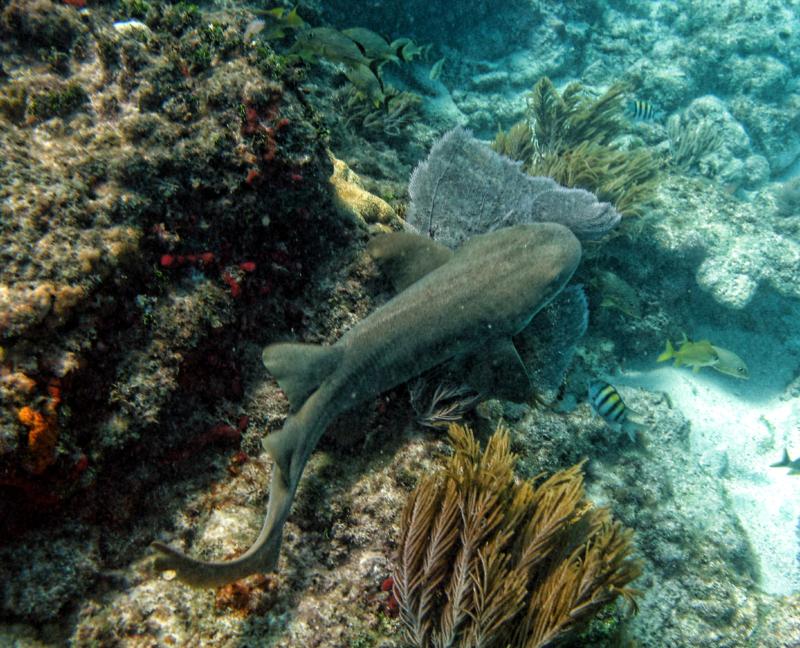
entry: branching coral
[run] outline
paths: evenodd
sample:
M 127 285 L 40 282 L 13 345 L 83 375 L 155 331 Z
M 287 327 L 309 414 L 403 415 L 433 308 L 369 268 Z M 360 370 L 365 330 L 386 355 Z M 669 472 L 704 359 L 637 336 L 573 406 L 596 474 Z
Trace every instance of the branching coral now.
M 454 422 L 461 421 L 467 412 L 474 408 L 480 400 L 480 395 L 466 385 L 446 381 L 438 381 L 432 382 L 425 377 L 420 377 L 408 384 L 410 402 L 415 413 L 417 422 L 424 427 L 437 428 L 444 428 Z
M 419 118 L 422 100 L 420 96 L 411 92 L 401 92 L 391 87 L 387 87 L 384 100 L 377 106 L 355 88 L 351 86 L 348 90 L 344 111 L 347 115 L 347 124 L 371 136 L 381 136 L 398 137 L 405 128 Z
M 534 151 L 534 139 L 533 132 L 527 121 L 519 121 L 507 131 L 499 130 L 491 146 L 494 151 L 512 159 L 516 161 L 522 162 L 524 166 L 530 164 Z
M 705 118 L 693 119 L 691 115 L 686 114 L 682 115 L 675 115 L 667 121 L 667 131 L 669 144 L 670 164 L 677 169 L 686 172 L 696 168 L 703 157 L 714 152 L 720 148 L 722 137 L 719 130 L 711 120 Z
M 534 149 L 526 170 L 533 175 L 548 175 L 568 187 L 580 187 L 596 193 L 599 198 L 610 201 L 624 215 L 638 215 L 653 197 L 659 165 L 657 158 L 644 149 L 627 151 L 615 145 L 615 139 L 624 132 L 623 105 L 625 87 L 616 83 L 598 98 L 590 97 L 579 83 L 569 84 L 560 95 L 550 80 L 545 76 L 535 86 L 528 100 L 528 118 L 533 127 Z
M 654 185 L 655 159 L 647 150 L 621 151 L 591 142 L 583 142 L 575 147 L 556 153 L 549 153 L 537 157 L 534 163 L 536 175 L 550 176 L 560 184 L 569 187 L 591 188 L 600 200 L 611 202 L 622 215 L 640 215 L 643 207 L 651 200 Z
M 560 645 L 584 625 L 595 613 L 621 595 L 633 603 L 636 592 L 626 586 L 641 573 L 641 565 L 630 557 L 632 532 L 611 519 L 608 509 L 595 508 L 585 497 L 580 464 L 557 473 L 537 486 L 532 481 L 516 482 L 513 471 L 515 457 L 509 450 L 509 434 L 501 428 L 490 438 L 484 453 L 468 428 L 452 424 L 449 434 L 455 450 L 443 471 L 424 477 L 407 501 L 402 515 L 399 548 L 392 581 L 407 639 L 415 646 L 520 646 L 541 648 Z
M 592 98 L 579 83 L 570 83 L 560 95 L 549 78 L 543 76 L 534 87 L 528 100 L 528 114 L 533 126 L 537 147 L 542 153 L 568 150 L 586 141 L 607 146 L 623 130 L 623 104 L 625 88 L 622 84 L 614 84 L 602 95 L 596 99 Z

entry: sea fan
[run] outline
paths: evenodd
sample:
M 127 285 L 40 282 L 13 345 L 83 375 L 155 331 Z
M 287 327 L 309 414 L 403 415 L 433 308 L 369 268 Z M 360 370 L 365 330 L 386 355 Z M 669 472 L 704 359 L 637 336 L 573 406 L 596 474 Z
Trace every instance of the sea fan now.
M 459 127 L 445 134 L 432 148 L 427 159 L 418 165 L 411 176 L 409 187 L 411 202 L 407 216 L 408 222 L 421 232 L 452 248 L 475 235 L 512 225 L 536 222 L 556 222 L 568 227 L 581 239 L 598 239 L 620 221 L 620 215 L 611 204 L 599 202 L 593 194 L 582 189 L 567 189 L 548 177 L 534 177 L 525 173 L 519 164 L 494 152 L 491 148 L 474 139 L 470 132 Z

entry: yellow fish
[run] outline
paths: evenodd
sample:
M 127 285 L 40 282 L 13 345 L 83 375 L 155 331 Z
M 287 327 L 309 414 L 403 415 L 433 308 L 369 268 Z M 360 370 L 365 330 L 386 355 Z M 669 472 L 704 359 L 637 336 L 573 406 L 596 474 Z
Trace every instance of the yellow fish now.
M 661 362 L 674 359 L 674 366 L 679 367 L 683 365 L 687 365 L 692 367 L 693 373 L 699 372 L 700 368 L 708 366 L 712 367 L 720 362 L 719 355 L 713 345 L 707 340 L 703 340 L 696 342 L 690 341 L 684 336 L 677 351 L 673 346 L 671 341 L 667 340 L 666 344 L 665 351 L 658 356 L 657 361 Z

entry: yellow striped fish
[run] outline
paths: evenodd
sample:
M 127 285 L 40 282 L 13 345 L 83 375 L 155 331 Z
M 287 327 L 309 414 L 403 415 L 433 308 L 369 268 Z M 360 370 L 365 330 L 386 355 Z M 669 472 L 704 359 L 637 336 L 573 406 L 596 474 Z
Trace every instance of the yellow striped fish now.
M 631 100 L 627 105 L 628 112 L 634 121 L 654 121 L 656 118 L 656 112 L 653 105 L 647 101 L 639 100 Z
M 618 433 L 625 432 L 632 442 L 636 442 L 636 433 L 642 429 L 642 425 L 628 418 L 629 411 L 615 387 L 603 381 L 596 380 L 589 384 L 588 393 L 588 399 L 593 409 L 606 423 L 610 427 Z

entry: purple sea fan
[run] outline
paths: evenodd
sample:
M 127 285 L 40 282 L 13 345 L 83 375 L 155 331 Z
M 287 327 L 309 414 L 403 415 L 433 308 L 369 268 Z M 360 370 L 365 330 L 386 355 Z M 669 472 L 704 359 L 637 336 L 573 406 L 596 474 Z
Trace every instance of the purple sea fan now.
M 473 236 L 511 225 L 536 222 L 557 222 L 569 228 L 581 239 L 597 239 L 616 226 L 621 217 L 611 204 L 600 201 L 588 190 L 564 188 L 549 177 L 532 177 L 522 170 L 520 164 L 498 154 L 474 138 L 470 131 L 457 127 L 447 133 L 432 147 L 427 159 L 418 164 L 411 176 L 409 187 L 411 202 L 407 217 L 409 223 L 421 232 L 452 248 Z

